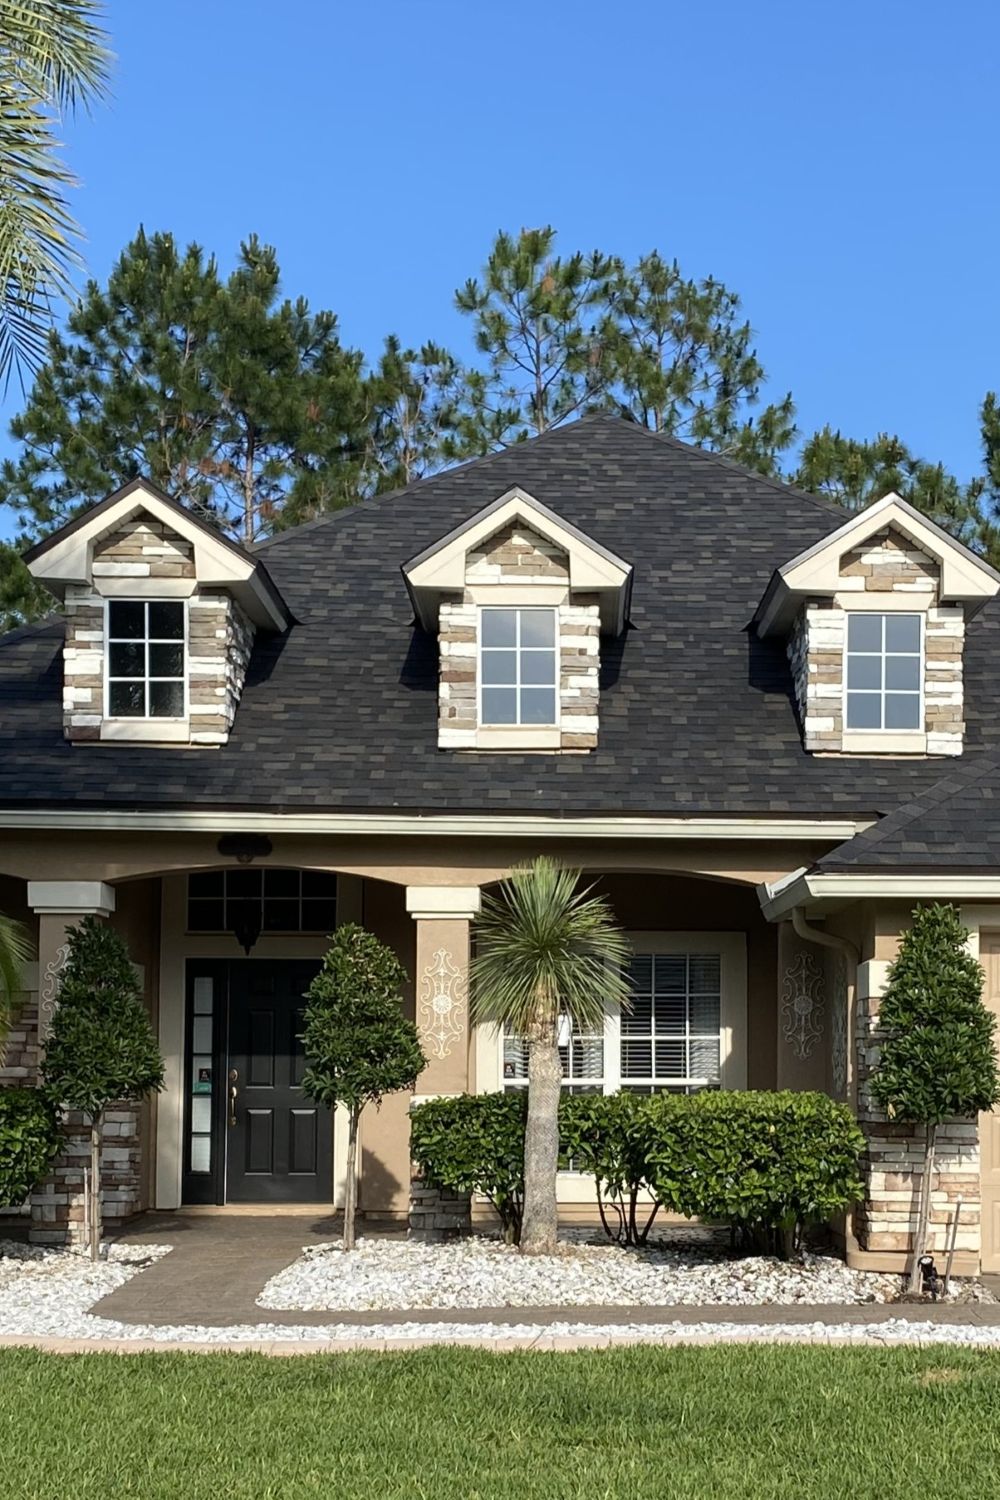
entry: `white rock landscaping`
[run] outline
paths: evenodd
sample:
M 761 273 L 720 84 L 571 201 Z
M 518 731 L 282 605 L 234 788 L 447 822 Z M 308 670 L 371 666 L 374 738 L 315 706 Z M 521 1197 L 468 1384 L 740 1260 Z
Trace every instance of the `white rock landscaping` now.
M 115 1243 L 107 1249 L 107 1258 L 95 1264 L 79 1253 L 30 1247 L 0 1240 L 0 1343 L 82 1340 L 110 1343 L 284 1349 L 298 1344 L 331 1351 L 361 1346 L 409 1347 L 422 1343 L 547 1348 L 747 1341 L 841 1344 L 960 1344 L 1000 1348 L 1000 1326 L 938 1323 L 893 1317 L 881 1322 L 844 1323 L 724 1322 L 603 1323 L 563 1320 L 552 1323 L 439 1320 L 302 1325 L 265 1322 L 228 1326 L 135 1324 L 99 1317 L 87 1309 L 165 1254 L 171 1247 Z M 838 1276 L 859 1277 L 823 1257 L 811 1257 L 800 1267 L 777 1267 L 779 1273 L 796 1271 L 799 1287 L 812 1293 L 791 1298 L 792 1281 L 785 1283 L 786 1303 L 815 1301 L 822 1285 L 827 1291 L 827 1305 L 876 1298 L 832 1294 Z M 718 1259 L 714 1263 L 715 1275 L 742 1278 L 745 1289 L 756 1279 L 758 1306 L 761 1286 L 778 1287 L 774 1263 Z M 606 1258 L 611 1247 L 575 1246 L 553 1263 L 565 1272 L 566 1260 L 587 1263 L 593 1258 L 580 1251 L 602 1250 Z M 668 1263 L 675 1278 L 685 1257 L 678 1251 L 654 1252 L 662 1279 Z M 524 1270 L 525 1262 L 496 1245 L 493 1262 Z M 322 1263 L 345 1255 L 331 1245 L 303 1259 Z M 714 1264 L 695 1249 L 687 1257 L 707 1269 Z M 372 1244 L 391 1245 L 389 1241 L 361 1242 L 366 1252 Z M 611 1261 L 631 1254 L 611 1250 Z M 419 1248 L 454 1251 L 458 1246 Z M 302 1260 L 281 1276 L 303 1266 Z
M 900 1293 L 900 1278 L 850 1270 L 835 1257 L 806 1254 L 801 1261 L 787 1263 L 764 1257 L 735 1258 L 707 1243 L 628 1250 L 615 1245 L 568 1241 L 556 1257 L 522 1257 L 517 1250 L 491 1238 L 476 1236 L 441 1244 L 362 1238 L 354 1252 L 344 1253 L 338 1242 L 309 1247 L 300 1259 L 273 1277 L 256 1300 L 260 1307 L 278 1310 L 387 1310 L 516 1307 L 850 1304 L 891 1301 Z

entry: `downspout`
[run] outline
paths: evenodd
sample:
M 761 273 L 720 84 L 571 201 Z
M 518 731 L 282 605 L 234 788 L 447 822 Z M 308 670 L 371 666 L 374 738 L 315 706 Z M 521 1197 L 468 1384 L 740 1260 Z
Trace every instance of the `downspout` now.
M 844 955 L 847 967 L 847 997 L 848 1011 L 847 1044 L 848 1048 L 847 1071 L 848 1101 L 856 1114 L 857 1106 L 854 1057 L 855 1028 L 856 1024 L 857 976 L 860 954 L 856 945 L 845 937 L 812 926 L 807 922 L 802 906 L 794 906 L 791 912 L 792 926 L 797 935 L 807 941 L 839 951 Z M 854 1232 L 854 1211 L 850 1208 L 845 1217 L 845 1254 L 848 1266 L 852 1264 L 852 1258 L 859 1253 L 860 1247 Z

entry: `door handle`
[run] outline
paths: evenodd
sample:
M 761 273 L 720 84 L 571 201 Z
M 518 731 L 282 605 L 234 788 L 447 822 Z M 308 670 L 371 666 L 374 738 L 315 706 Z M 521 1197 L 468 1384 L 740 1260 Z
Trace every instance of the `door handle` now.
M 228 1126 L 233 1127 L 237 1124 L 236 1109 L 236 1103 L 238 1095 L 237 1083 L 239 1078 L 238 1070 L 234 1069 L 230 1070 L 228 1077 L 229 1081 L 228 1098 L 229 1107 L 228 1116 Z

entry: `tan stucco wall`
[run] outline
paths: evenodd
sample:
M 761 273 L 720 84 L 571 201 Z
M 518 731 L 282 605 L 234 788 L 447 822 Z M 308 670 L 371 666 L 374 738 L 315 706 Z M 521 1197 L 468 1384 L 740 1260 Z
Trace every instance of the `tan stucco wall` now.
M 563 862 L 590 871 L 694 873 L 750 885 L 775 880 L 818 858 L 833 842 L 751 840 L 687 842 L 671 839 L 616 840 L 611 838 L 534 840 L 475 836 L 309 835 L 272 833 L 273 853 L 260 863 L 286 867 L 323 868 L 410 885 L 482 885 L 503 876 L 512 866 L 543 850 Z M 227 863 L 218 856 L 217 834 L 141 832 L 95 831 L 0 831 L 0 873 L 27 879 L 102 879 L 109 882 L 192 868 L 216 868 Z
M 361 1173 L 359 1189 L 359 1208 L 366 1213 L 390 1212 L 406 1213 L 409 1193 L 409 1093 L 402 1093 L 387 1097 L 379 1110 L 369 1105 L 362 1118 L 360 1135 Z M 416 924 L 406 911 L 403 890 L 383 883 L 366 881 L 363 888 L 361 921 L 366 928 L 396 951 L 409 977 L 404 996 L 404 1011 L 410 1019 L 414 1019 L 414 988 Z

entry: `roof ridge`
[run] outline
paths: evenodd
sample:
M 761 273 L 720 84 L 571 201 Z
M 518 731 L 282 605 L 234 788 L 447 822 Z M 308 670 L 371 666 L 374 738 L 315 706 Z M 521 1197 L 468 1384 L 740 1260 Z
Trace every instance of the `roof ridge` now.
M 38 620 L 28 622 L 5 632 L 0 633 L 0 648 L 27 638 L 34 634 L 41 634 L 46 629 L 62 621 L 64 617 L 58 610 L 54 611 Z
M 655 441 L 694 458 L 717 465 L 778 493 L 807 503 L 841 524 L 851 513 L 835 503 L 795 487 L 782 480 L 765 475 L 724 455 L 664 433 L 655 432 L 641 424 L 612 412 L 590 410 L 569 421 L 490 453 L 480 455 L 443 467 L 395 489 L 367 499 L 362 497 L 296 526 L 289 527 L 253 544 L 251 552 L 256 553 L 274 546 L 287 539 L 331 525 L 362 507 L 366 510 L 417 492 L 422 486 L 506 456 L 517 447 L 542 443 L 571 434 L 580 423 L 613 425 L 617 430 Z

